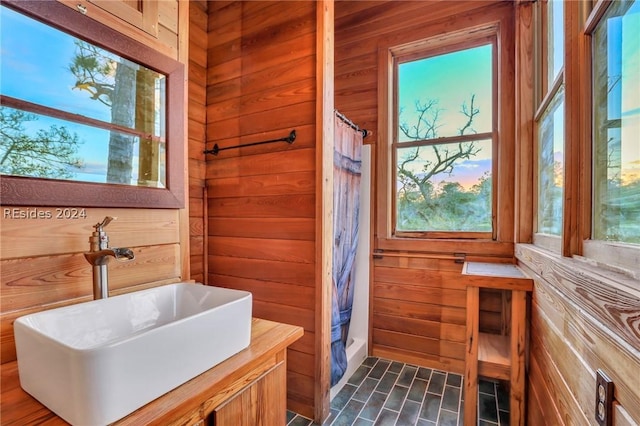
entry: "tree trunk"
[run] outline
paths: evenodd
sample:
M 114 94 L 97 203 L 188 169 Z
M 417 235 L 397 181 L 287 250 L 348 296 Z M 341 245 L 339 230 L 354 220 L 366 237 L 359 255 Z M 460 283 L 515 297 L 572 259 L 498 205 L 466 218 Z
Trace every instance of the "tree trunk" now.
M 135 115 L 136 65 L 122 58 L 122 62 L 117 67 L 115 75 L 115 86 L 113 94 L 111 110 L 112 123 L 131 128 L 135 128 Z M 111 131 L 109 143 L 107 182 L 112 183 L 131 184 L 133 164 L 133 147 L 135 140 L 135 136 L 125 135 L 115 131 Z

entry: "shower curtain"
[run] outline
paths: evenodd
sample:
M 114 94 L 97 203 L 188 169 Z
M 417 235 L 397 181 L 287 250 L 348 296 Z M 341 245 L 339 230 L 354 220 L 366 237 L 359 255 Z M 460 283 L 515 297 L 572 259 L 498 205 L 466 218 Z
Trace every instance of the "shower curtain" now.
M 331 331 L 331 386 L 337 383 L 344 374 L 347 367 L 346 348 L 348 331 L 353 300 L 353 270 L 358 238 L 358 223 L 361 171 L 361 150 L 363 137 L 362 132 L 355 130 L 336 116 L 335 125 L 334 172 L 334 189 L 333 204 L 334 208 L 333 231 L 334 240 L 333 253 L 333 272 L 332 276 L 333 286 Z

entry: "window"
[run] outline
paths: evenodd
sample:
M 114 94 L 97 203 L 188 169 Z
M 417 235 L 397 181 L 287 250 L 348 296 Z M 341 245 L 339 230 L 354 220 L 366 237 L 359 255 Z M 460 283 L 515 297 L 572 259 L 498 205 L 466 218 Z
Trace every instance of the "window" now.
M 538 232 L 560 236 L 562 228 L 562 219 L 564 160 L 564 94 L 562 87 L 556 94 L 540 120 L 538 138 L 539 142 L 538 169 L 538 194 L 539 198 L 538 217 Z
M 565 119 L 564 96 L 564 6 L 562 0 L 549 0 L 542 3 L 543 12 L 542 24 L 544 37 L 539 62 L 544 78 L 541 83 L 542 99 L 536 117 L 537 131 L 537 233 L 558 236 L 562 235 L 563 221 L 564 175 L 564 123 Z
M 381 39 L 378 48 L 378 83 L 376 160 L 375 231 L 376 251 L 410 251 L 453 254 L 466 253 L 481 253 L 492 256 L 512 256 L 515 222 L 515 128 L 513 118 L 515 108 L 515 43 L 512 4 L 505 3 L 469 12 L 467 18 L 403 32 L 392 39 Z
M 640 138 L 640 9 L 640 1 L 615 1 L 609 8 L 595 29 L 592 40 L 593 56 L 593 230 L 592 238 L 596 240 L 640 244 Z
M 0 172 L 2 176 L 2 202 L 6 205 L 176 208 L 184 207 L 184 65 L 58 2 L 29 2 L 5 0 L 0 10 L 2 17 L 2 45 L 0 109 Z
M 2 76 L 0 116 L 0 173 L 8 175 L 160 187 L 165 187 L 165 122 L 166 76 L 2 6 L 0 10 L 3 24 L 0 32 L 3 57 L 0 67 Z
M 493 155 L 495 143 L 494 122 L 494 43 L 488 39 L 450 47 L 445 52 L 424 50 L 413 51 L 395 56 L 395 128 L 392 150 L 394 161 L 395 235 L 422 237 L 450 236 L 454 232 L 458 236 L 491 238 L 493 231 Z

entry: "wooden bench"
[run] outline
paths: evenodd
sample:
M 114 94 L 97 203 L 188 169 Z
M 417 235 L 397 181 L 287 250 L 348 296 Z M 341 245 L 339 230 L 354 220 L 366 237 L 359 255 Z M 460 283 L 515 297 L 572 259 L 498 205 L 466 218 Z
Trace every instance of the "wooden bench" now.
M 510 385 L 510 422 L 512 426 L 525 424 L 525 378 L 527 293 L 533 290 L 533 280 L 524 275 L 516 265 L 472 262 L 466 262 L 461 273 L 467 290 L 466 348 L 464 390 L 464 426 L 477 426 L 478 376 L 508 381 Z M 479 332 L 479 294 L 481 288 L 496 289 L 511 292 L 510 336 L 506 336 Z

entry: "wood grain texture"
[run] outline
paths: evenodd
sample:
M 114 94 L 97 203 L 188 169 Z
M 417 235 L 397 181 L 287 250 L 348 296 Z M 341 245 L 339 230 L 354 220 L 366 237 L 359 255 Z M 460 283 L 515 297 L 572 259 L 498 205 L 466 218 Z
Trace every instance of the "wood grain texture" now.
M 179 242 L 179 218 L 177 210 L 152 209 L 126 209 L 104 208 L 88 209 L 76 208 L 85 213 L 87 217 L 77 217 L 76 219 L 58 218 L 59 209 L 52 207 L 19 207 L 22 212 L 35 211 L 51 214 L 51 219 L 11 219 L 3 215 L 0 219 L 0 229 L 2 240 L 0 251 L 0 259 L 13 259 L 36 256 L 51 256 L 82 252 L 89 250 L 89 240 L 95 224 L 101 222 L 106 215 L 117 218 L 106 229 L 111 247 L 145 246 Z M 15 208 L 3 206 L 3 210 Z
M 467 310 L 465 343 L 466 347 L 465 354 L 464 385 L 464 422 L 465 426 L 469 426 L 476 425 L 477 421 L 478 378 L 479 334 L 479 287 L 468 287 L 466 294 L 466 304 Z
M 374 353 L 383 353 L 379 350 L 384 346 L 384 354 L 394 354 L 393 347 L 403 359 L 433 368 L 456 368 L 461 374 L 464 363 L 464 327 L 466 323 L 466 286 L 474 279 L 460 274 L 463 265 L 439 259 L 418 259 L 414 262 L 409 258 L 394 258 L 374 259 L 373 280 L 371 288 L 371 321 Z M 482 289 L 479 303 L 480 331 L 499 333 L 503 330 L 503 317 L 502 312 L 510 306 L 503 303 L 503 298 L 501 292 Z M 440 344 L 436 345 L 419 337 L 439 340 Z M 410 347 L 409 341 L 414 341 L 414 346 Z M 410 351 L 415 354 L 411 355 L 405 351 Z
M 77 1 L 63 0 L 56 0 L 75 10 L 78 4 L 84 6 L 87 10 L 86 15 L 102 23 L 115 29 L 121 33 L 140 41 L 160 52 L 174 59 L 178 59 L 179 50 L 178 41 L 178 31 L 174 30 L 178 22 L 177 1 L 169 0 L 165 3 L 171 3 L 167 7 L 159 8 L 156 2 L 155 13 L 148 14 L 144 17 L 148 28 L 152 23 L 156 28 L 156 34 L 152 34 L 141 29 L 126 15 L 126 8 L 124 14 L 118 10 L 108 7 L 116 2 L 105 1 L 100 5 L 96 5 L 94 1 L 82 0 Z M 141 16 L 138 24 L 142 24 L 142 16 Z
M 284 137 L 294 128 L 298 136 L 293 144 L 280 143 L 225 150 L 217 156 L 207 155 L 206 168 L 207 280 L 210 284 L 253 291 L 255 316 L 302 326 L 308 334 L 289 352 L 288 385 L 288 407 L 313 417 L 315 404 L 316 339 L 322 339 L 323 333 L 316 329 L 316 302 L 321 286 L 317 278 L 317 212 L 318 194 L 316 101 L 317 97 L 316 62 L 316 2 L 252 2 L 208 2 L 205 135 L 207 149 L 218 143 L 220 148 Z M 296 373 L 300 380 L 291 379 Z
M 212 415 L 215 426 L 268 426 L 286 423 L 286 363 L 281 362 L 267 372 L 248 388 L 242 391 L 224 404 L 214 410 Z
M 567 418 L 577 421 L 584 418 L 591 422 L 596 369 L 602 368 L 615 382 L 615 401 L 628 418 L 640 423 L 640 296 L 640 290 L 635 279 L 597 268 L 575 259 L 564 258 L 534 246 L 518 245 L 515 251 L 521 266 L 535 281 L 531 318 L 531 368 L 528 387 L 535 390 L 538 399 L 528 398 L 529 413 L 534 413 L 556 404 L 559 413 L 569 413 Z M 541 405 L 532 410 L 534 404 Z
M 515 72 L 517 77 L 515 113 L 516 169 L 516 234 L 515 241 L 523 243 L 531 243 L 533 236 L 534 214 L 533 210 L 534 178 L 533 152 L 534 134 L 533 118 L 534 114 L 534 30 L 534 4 L 530 2 L 519 2 L 516 7 L 516 34 L 515 41 L 516 45 Z

